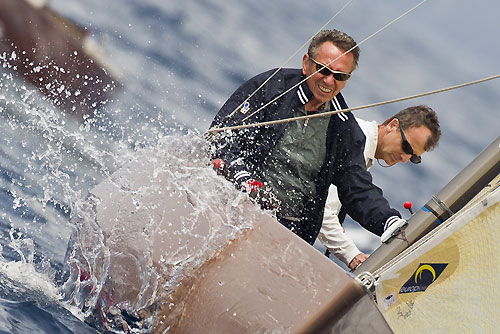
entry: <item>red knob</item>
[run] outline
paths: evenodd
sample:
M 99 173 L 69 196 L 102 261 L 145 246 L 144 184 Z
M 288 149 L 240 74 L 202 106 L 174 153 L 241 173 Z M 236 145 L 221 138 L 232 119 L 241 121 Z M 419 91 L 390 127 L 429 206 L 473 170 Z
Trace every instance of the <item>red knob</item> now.
M 410 201 L 408 201 L 404 203 L 404 207 L 405 209 L 409 209 L 412 208 L 412 202 Z

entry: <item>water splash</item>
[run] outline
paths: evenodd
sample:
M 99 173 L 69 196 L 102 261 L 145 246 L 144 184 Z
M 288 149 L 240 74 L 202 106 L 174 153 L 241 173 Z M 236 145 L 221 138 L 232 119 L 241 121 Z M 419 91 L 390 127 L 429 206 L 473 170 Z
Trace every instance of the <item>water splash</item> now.
M 182 310 L 182 299 L 177 296 L 179 287 L 199 268 L 224 248 L 231 241 L 251 226 L 252 218 L 239 206 L 243 202 L 249 202 L 248 198 L 212 170 L 208 163 L 206 142 L 195 132 L 180 136 L 161 136 L 155 145 L 137 151 L 127 164 L 100 185 L 91 191 L 86 203 L 73 213 L 72 219 L 78 227 L 74 236 L 69 259 L 72 274 L 66 289 L 74 303 L 87 311 L 87 318 L 109 318 L 111 323 L 116 323 L 117 314 L 123 312 L 135 319 L 141 319 L 142 327 L 149 328 L 156 320 L 156 315 L 166 308 L 171 310 L 172 318 Z
M 51 300 L 60 300 L 62 296 L 59 292 L 59 290 L 54 284 L 49 276 L 49 271 L 43 272 L 35 268 L 34 257 L 35 254 L 34 243 L 32 239 L 24 237 L 22 233 L 16 231 L 11 228 L 10 235 L 10 241 L 9 246 L 20 256 L 20 261 L 6 261 L 1 255 L 0 258 L 0 274 L 9 279 L 16 282 L 21 283 L 22 289 L 11 284 L 10 289 L 14 289 L 20 292 L 25 292 L 30 290 L 43 292 L 44 295 Z M 10 281 L 6 280 L 3 283 L 8 285 Z M 0 256 L 4 250 L 0 247 Z
M 0 194 L 0 206 L 2 210 L 1 231 L 3 235 L 9 230 L 11 235 L 4 235 L 0 240 L 2 274 L 26 287 L 50 291 L 49 295 L 60 300 L 59 288 L 55 288 L 67 279 L 62 268 L 69 236 L 79 226 L 68 219 L 86 204 L 88 190 L 110 175 L 120 166 L 130 159 L 137 147 L 145 147 L 159 131 L 157 124 L 135 129 L 120 127 L 121 137 L 111 130 L 106 115 L 96 113 L 82 123 L 63 113 L 52 105 L 37 90 L 20 80 L 7 62 L 9 56 L 2 54 L 0 58 L 2 65 L 0 69 L 0 131 L 3 135 L 0 139 L 0 184 L 3 190 Z M 148 132 L 149 136 L 139 136 L 140 132 Z M 86 305 L 93 306 L 92 301 Z M 33 280 L 22 280 L 37 277 Z
M 0 259 L 6 268 L 21 266 L 40 274 L 40 280 L 53 288 L 33 286 L 33 289 L 47 289 L 55 299 L 65 296 L 63 304 L 77 316 L 104 330 L 124 331 L 123 326 L 146 332 L 152 326 L 159 311 L 168 308 L 173 319 L 182 309 L 182 299 L 177 290 L 179 285 L 241 233 L 251 226 L 250 219 L 239 206 L 249 199 L 212 170 L 207 161 L 207 144 L 198 133 L 169 127 L 159 118 L 145 117 L 143 123 L 131 122 L 116 123 L 109 116 L 123 111 L 109 107 L 104 114 L 97 113 L 81 122 L 62 113 L 37 91 L 24 83 L 4 64 L 0 77 L 0 129 L 5 135 L 0 140 L 1 183 L 5 191 L 0 199 L 0 204 L 5 208 L 2 225 L 5 231 L 16 231 L 0 240 L 4 252 Z M 121 217 L 128 217 L 126 221 L 104 228 L 110 221 L 103 220 L 96 208 L 110 198 L 92 193 L 101 183 L 105 184 L 119 197 L 129 200 L 128 213 L 120 212 Z M 93 322 L 97 313 L 110 321 L 105 327 Z M 158 252 L 157 240 L 163 240 L 165 252 Z M 184 207 L 190 209 L 184 214 L 179 213 Z M 18 141 L 20 131 L 24 138 Z M 11 276 L 14 281 L 22 278 Z M 211 224 L 199 224 L 205 220 Z

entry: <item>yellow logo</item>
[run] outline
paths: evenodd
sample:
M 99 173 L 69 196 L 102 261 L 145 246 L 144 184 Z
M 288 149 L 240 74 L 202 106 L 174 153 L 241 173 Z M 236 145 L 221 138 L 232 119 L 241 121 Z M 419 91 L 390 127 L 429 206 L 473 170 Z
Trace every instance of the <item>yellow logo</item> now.
M 448 265 L 447 263 L 420 263 L 415 272 L 401 288 L 399 292 L 400 294 L 407 293 L 423 292 L 438 278 Z
M 435 281 L 436 277 L 436 272 L 434 268 L 430 265 L 428 264 L 424 264 L 419 267 L 415 273 L 414 280 L 415 278 L 415 283 L 418 284 L 418 280 L 421 280 L 422 276 L 422 272 L 425 270 L 428 270 L 432 275 L 432 279 L 431 283 Z M 417 277 L 418 275 L 418 279 L 417 281 Z

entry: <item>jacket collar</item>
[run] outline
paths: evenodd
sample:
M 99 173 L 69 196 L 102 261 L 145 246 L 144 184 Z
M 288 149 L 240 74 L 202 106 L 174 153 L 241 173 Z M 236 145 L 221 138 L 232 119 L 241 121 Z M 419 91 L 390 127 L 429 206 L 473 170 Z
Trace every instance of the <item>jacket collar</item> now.
M 298 98 L 302 105 L 304 105 L 308 103 L 314 96 L 312 92 L 309 88 L 306 82 L 302 82 L 299 86 L 296 92 Z M 341 104 L 337 98 L 340 94 L 340 93 L 331 100 L 331 104 L 334 110 L 341 110 L 342 108 Z M 347 121 L 348 117 L 345 113 L 341 112 L 342 113 L 337 114 L 343 121 Z
M 308 103 L 314 96 L 310 89 L 309 88 L 306 82 L 304 82 L 300 84 L 296 92 L 298 96 L 298 98 L 302 105 L 304 105 Z

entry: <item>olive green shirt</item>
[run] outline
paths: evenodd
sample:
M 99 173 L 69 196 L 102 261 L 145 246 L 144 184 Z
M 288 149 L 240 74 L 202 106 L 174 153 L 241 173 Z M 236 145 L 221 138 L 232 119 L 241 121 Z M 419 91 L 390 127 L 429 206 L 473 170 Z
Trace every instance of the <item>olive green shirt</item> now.
M 326 154 L 326 144 L 327 132 L 330 116 L 293 121 L 288 124 L 281 139 L 273 149 L 264 164 L 262 171 L 263 180 L 271 187 L 273 193 L 280 203 L 277 213 L 277 217 L 294 220 L 294 218 L 301 216 L 301 212 L 304 207 L 306 198 L 314 197 L 316 193 L 316 184 L 315 180 L 325 160 Z M 305 106 L 293 112 L 295 117 L 307 115 Z M 329 110 L 331 103 L 326 103 L 316 112 Z

